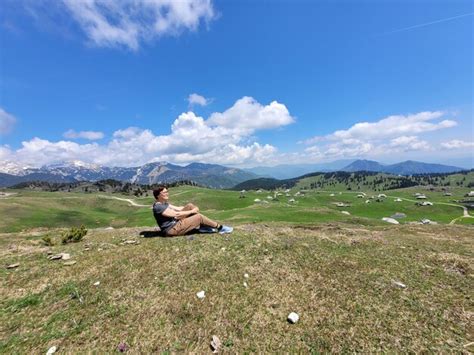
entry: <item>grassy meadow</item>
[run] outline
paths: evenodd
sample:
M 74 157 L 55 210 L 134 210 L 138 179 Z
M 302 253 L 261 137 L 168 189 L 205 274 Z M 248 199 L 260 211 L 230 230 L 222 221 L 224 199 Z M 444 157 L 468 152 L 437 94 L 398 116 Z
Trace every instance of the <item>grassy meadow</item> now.
M 398 212 L 404 213 L 408 216 L 400 220 L 401 223 L 416 222 L 426 218 L 439 223 L 449 223 L 463 215 L 462 205 L 453 201 L 462 199 L 469 189 L 465 188 L 451 189 L 453 196 L 444 196 L 443 191 L 429 191 L 423 188 L 410 188 L 378 192 L 366 191 L 367 197 L 358 198 L 359 191 L 342 190 L 342 186 L 331 190 L 305 190 L 304 195 L 294 196 L 308 183 L 303 181 L 287 195 L 282 189 L 276 197 L 274 192 L 266 191 L 259 193 L 255 191 L 246 192 L 245 198 L 239 198 L 240 192 L 184 186 L 171 189 L 170 198 L 174 204 L 184 204 L 190 202 L 197 204 L 205 214 L 212 218 L 231 223 L 271 222 L 276 223 L 314 223 L 338 221 L 365 225 L 382 224 L 381 218 L 390 216 Z M 125 227 L 150 226 L 155 223 L 149 208 L 154 200 L 152 196 L 138 198 L 119 194 L 58 192 L 43 192 L 24 190 L 8 190 L 12 195 L 0 199 L 0 232 L 16 232 L 33 228 L 68 227 L 84 224 L 87 228 L 106 227 L 111 226 L 115 228 Z M 433 206 L 417 206 L 414 192 L 424 193 Z M 474 218 L 461 218 L 453 222 L 463 224 L 474 224 Z M 388 195 L 382 203 L 369 198 L 382 193 Z M 146 207 L 137 207 L 115 198 L 132 199 L 135 203 Z M 338 202 L 350 206 L 344 207 L 336 207 Z M 403 198 L 403 202 L 395 202 L 395 198 Z M 350 215 L 341 214 L 346 210 Z M 293 198 L 296 202 L 288 202 Z M 256 198 L 262 201 L 255 202 Z
M 467 353 L 474 351 L 472 331 L 473 303 L 473 218 L 463 218 L 463 209 L 453 201 L 461 199 L 468 189 L 452 189 L 453 196 L 444 196 L 442 192 L 413 188 L 381 192 L 366 191 L 368 198 L 357 198 L 358 192 L 337 189 L 325 191 L 310 190 L 296 196 L 302 186 L 297 186 L 286 195 L 275 196 L 274 192 L 247 192 L 245 198 L 239 198 L 239 192 L 189 187 L 172 188 L 170 196 L 173 204 L 196 203 L 206 215 L 234 226 L 232 235 L 195 235 L 173 238 L 142 238 L 140 233 L 153 230 L 154 222 L 150 208 L 153 197 L 17 190 L 0 200 L 0 280 L 0 353 L 44 353 L 52 346 L 58 346 L 58 353 L 97 352 L 117 352 L 119 347 L 133 353 L 208 352 L 213 334 L 220 339 L 222 353 L 275 352 L 448 352 Z M 67 228 L 83 224 L 90 230 L 79 243 L 61 244 L 61 233 Z M 400 225 L 391 225 L 379 220 L 397 212 L 406 213 Z M 415 192 L 425 193 L 434 206 L 415 206 Z M 48 254 L 69 253 L 71 260 L 48 260 Z M 297 312 L 301 318 L 295 325 L 286 321 L 289 312 Z M 423 217 L 439 223 L 435 225 L 412 224 Z M 382 203 L 369 198 L 380 193 L 388 195 Z M 200 290 L 206 291 L 204 300 L 195 296 Z M 140 208 L 117 198 L 133 200 Z M 337 207 L 338 201 L 350 206 Z M 45 236 L 52 241 L 46 245 Z

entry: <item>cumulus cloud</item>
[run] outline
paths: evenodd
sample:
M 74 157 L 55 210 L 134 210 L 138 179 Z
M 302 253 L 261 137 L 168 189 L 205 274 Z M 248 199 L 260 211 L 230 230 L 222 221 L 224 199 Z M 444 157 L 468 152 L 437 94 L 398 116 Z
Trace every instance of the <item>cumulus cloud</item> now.
M 327 138 L 331 139 L 354 138 L 363 139 L 372 139 L 387 138 L 407 134 L 413 134 L 437 130 L 456 126 L 456 122 L 452 120 L 444 120 L 440 122 L 429 122 L 443 116 L 443 112 L 423 112 L 407 116 L 399 115 L 390 116 L 379 121 L 371 123 L 367 122 L 357 123 L 347 130 L 340 130 L 335 132 Z
M 12 130 L 16 122 L 16 118 L 11 114 L 5 111 L 4 109 L 0 108 L 0 135 L 4 135 L 10 133 Z
M 103 138 L 104 136 L 105 135 L 101 132 L 97 131 L 83 131 L 77 132 L 71 129 L 63 133 L 63 137 L 70 139 L 76 139 L 81 138 L 91 140 L 98 140 Z
M 459 149 L 470 148 L 474 147 L 474 142 L 470 141 L 455 140 L 451 140 L 451 141 L 441 143 L 441 145 L 443 148 L 450 149 Z
M 51 142 L 37 137 L 22 143 L 22 147 L 15 151 L 5 150 L 3 160 L 17 161 L 37 166 L 67 160 L 82 160 L 88 163 L 112 166 L 137 166 L 153 161 L 168 161 L 176 163 L 187 163 L 196 161 L 235 165 L 268 162 L 276 156 L 277 150 L 274 146 L 253 141 L 251 134 L 260 129 L 276 128 L 291 123 L 293 119 L 284 105 L 274 102 L 264 106 L 251 98 L 245 98 L 238 101 L 228 110 L 223 113 L 215 113 L 207 120 L 191 111 L 180 114 L 171 125 L 169 135 L 156 135 L 152 130 L 133 127 L 118 130 L 113 133 L 111 140 L 104 144 L 93 143 L 81 144 L 70 141 Z M 81 132 L 69 131 L 64 135 L 71 139 L 99 136 L 97 132 L 85 131 Z M 244 129 L 232 125 L 227 120 L 230 111 L 232 117 L 244 120 Z M 262 119 L 260 123 L 250 124 L 246 116 L 247 112 L 255 119 Z M 222 124 L 210 119 L 213 117 L 223 118 Z M 244 110 L 241 102 L 245 102 Z
M 211 102 L 211 100 L 206 98 L 205 97 L 195 93 L 191 94 L 190 94 L 188 98 L 188 101 L 191 106 L 194 105 L 206 106 L 207 105 Z
M 213 113 L 208 120 L 209 125 L 214 125 L 242 132 L 242 134 L 250 134 L 256 130 L 269 129 L 287 125 L 295 122 L 285 105 L 273 100 L 269 105 L 263 106 L 251 97 L 243 97 L 237 101 L 232 107 L 222 113 Z
M 214 18 L 215 14 L 211 0 L 123 0 L 119 1 L 103 0 L 63 0 L 65 7 L 82 29 L 93 44 L 106 47 L 123 46 L 133 50 L 138 50 L 141 42 L 165 35 L 177 35 L 185 30 L 196 31 L 201 22 L 208 22 Z
M 317 136 L 301 142 L 311 146 L 304 150 L 309 153 L 317 151 L 321 156 L 335 158 L 347 157 L 380 156 L 411 151 L 428 151 L 433 149 L 431 145 L 425 140 L 419 139 L 418 134 L 449 128 L 457 125 L 456 121 L 444 118 L 445 113 L 438 111 L 428 112 L 430 111 L 407 115 L 392 115 L 375 122 L 363 122 L 357 123 L 345 130 L 338 130 L 325 136 Z
M 82 145 L 74 142 L 64 141 L 52 142 L 36 137 L 30 140 L 22 142 L 22 147 L 10 155 L 11 156 L 5 160 L 10 160 L 38 166 L 55 162 L 71 160 L 83 160 L 92 159 L 103 154 L 101 147 L 95 143 Z
M 395 147 L 400 148 L 404 151 L 417 150 L 427 150 L 432 149 L 427 141 L 419 140 L 420 139 L 416 136 L 401 136 L 391 140 L 389 146 L 391 147 Z
M 442 117 L 445 113 L 438 111 L 431 112 L 427 111 L 409 115 L 395 115 L 387 117 L 375 122 L 361 122 L 355 124 L 347 130 L 339 130 L 326 136 L 316 136 L 303 142 L 307 144 L 311 144 L 326 140 L 358 139 L 361 140 L 373 140 L 391 138 L 395 138 L 400 136 L 417 134 L 427 132 L 453 127 L 457 125 L 456 121 L 447 119 L 437 122 L 432 122 Z

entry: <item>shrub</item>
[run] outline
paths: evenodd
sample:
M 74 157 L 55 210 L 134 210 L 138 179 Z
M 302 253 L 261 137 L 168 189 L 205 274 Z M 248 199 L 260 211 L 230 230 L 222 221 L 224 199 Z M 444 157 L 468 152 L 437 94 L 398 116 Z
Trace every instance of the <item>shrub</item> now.
M 73 227 L 69 230 L 64 232 L 62 235 L 62 243 L 65 244 L 73 242 L 77 242 L 81 241 L 83 237 L 87 234 L 87 230 L 83 225 L 79 228 Z
M 47 235 L 43 236 L 42 240 L 44 244 L 44 245 L 49 246 L 53 246 L 54 244 L 53 240 L 50 235 Z

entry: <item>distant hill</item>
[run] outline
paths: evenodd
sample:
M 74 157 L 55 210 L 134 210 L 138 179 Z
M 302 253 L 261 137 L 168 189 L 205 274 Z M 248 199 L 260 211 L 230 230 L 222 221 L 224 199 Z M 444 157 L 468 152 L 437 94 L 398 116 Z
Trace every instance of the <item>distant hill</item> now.
M 225 167 L 220 165 L 210 164 L 193 163 L 183 167 L 164 162 L 158 162 L 146 164 L 140 167 L 107 167 L 73 161 L 36 168 L 22 168 L 17 165 L 2 163 L 2 173 L 0 173 L 0 187 L 7 187 L 24 182 L 32 181 L 59 182 L 97 181 L 111 179 L 138 184 L 148 184 L 169 183 L 186 180 L 193 181 L 200 185 L 215 188 L 229 188 L 241 182 L 257 177 L 256 174 L 238 169 Z
M 375 161 L 365 160 L 357 160 L 339 170 L 348 172 L 363 171 L 369 171 L 382 172 L 397 175 L 410 175 L 421 174 L 444 173 L 451 173 L 465 170 L 465 169 L 458 167 L 439 164 L 433 164 L 414 161 L 410 160 L 390 165 L 383 165 Z
M 464 170 L 463 168 L 438 164 L 433 164 L 414 161 L 408 161 L 386 166 L 384 172 L 393 174 L 408 175 L 420 174 L 443 173 L 449 173 L 458 172 Z
M 260 189 L 271 190 L 279 188 L 291 188 L 295 186 L 299 186 L 310 189 L 332 189 L 336 187 L 348 190 L 360 190 L 369 189 L 375 191 L 388 190 L 420 185 L 425 186 L 441 187 L 447 189 L 451 187 L 463 187 L 474 188 L 474 170 L 466 171 L 467 170 L 457 173 L 438 173 L 413 175 L 407 176 L 367 171 L 347 172 L 343 171 L 307 174 L 296 178 L 279 180 L 270 178 L 260 178 L 246 181 L 237 185 L 232 188 L 234 190 L 255 190 Z
M 348 172 L 363 171 L 369 171 L 380 172 L 384 171 L 385 167 L 385 166 L 375 161 L 367 160 L 357 160 L 339 170 Z

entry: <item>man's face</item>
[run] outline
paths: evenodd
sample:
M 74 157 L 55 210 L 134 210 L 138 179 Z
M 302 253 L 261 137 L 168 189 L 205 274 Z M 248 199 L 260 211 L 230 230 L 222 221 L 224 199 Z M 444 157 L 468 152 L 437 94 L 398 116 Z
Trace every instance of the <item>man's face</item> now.
M 161 191 L 159 196 L 163 199 L 166 200 L 168 200 L 169 196 L 169 193 L 167 189 L 166 188 Z

